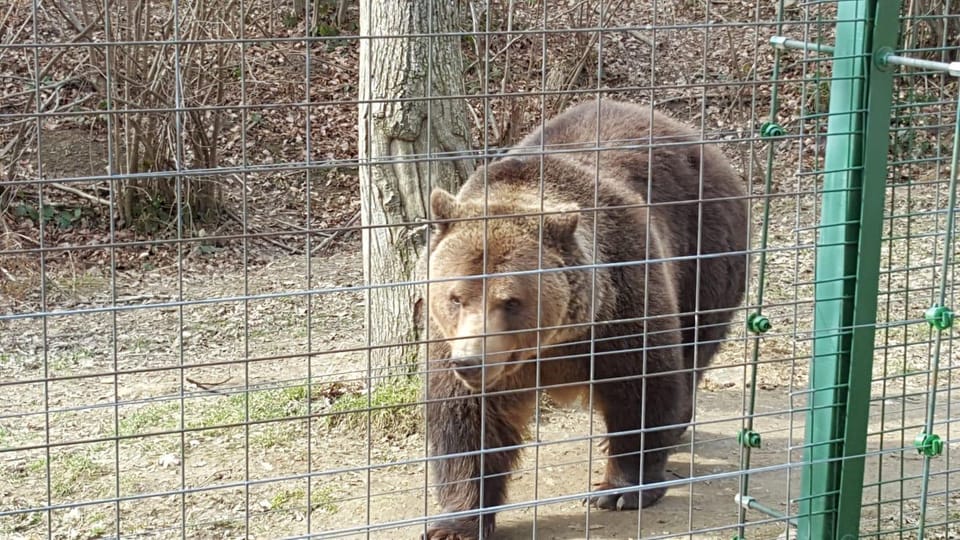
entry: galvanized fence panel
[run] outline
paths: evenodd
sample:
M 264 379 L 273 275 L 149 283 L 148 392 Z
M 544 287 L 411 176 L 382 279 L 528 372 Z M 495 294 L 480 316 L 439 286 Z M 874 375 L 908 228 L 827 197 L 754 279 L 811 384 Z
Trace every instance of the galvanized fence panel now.
M 427 287 L 443 287 L 434 267 L 416 266 L 438 225 L 430 222 L 430 189 L 455 189 L 475 167 L 502 158 L 521 139 L 573 104 L 613 99 L 651 105 L 693 128 L 695 144 L 719 149 L 743 178 L 750 228 L 744 294 L 713 363 L 687 399 L 694 411 L 666 466 L 666 497 L 645 509 L 601 510 L 582 501 L 598 494 L 609 455 L 601 384 L 588 383 L 581 408 L 549 397 L 554 325 L 540 322 L 548 304 L 537 302 L 537 377 L 524 388 L 537 392 L 506 494 L 496 509 L 496 538 L 949 538 L 958 533 L 952 450 L 960 16 L 951 1 L 27 2 L 18 0 L 0 8 L 0 536 L 5 538 L 416 538 L 437 521 L 477 514 L 476 505 L 443 509 L 433 473 L 441 462 L 427 447 L 429 430 L 446 429 L 452 434 L 494 430 L 501 421 L 497 388 L 463 397 L 488 406 L 442 426 L 425 414 L 426 341 L 444 339 L 425 323 L 434 308 L 423 298 Z M 615 142 L 630 145 L 636 156 L 677 148 L 638 129 L 634 141 L 586 141 L 600 156 Z M 604 359 L 605 320 L 590 321 L 584 353 L 592 377 Z M 651 267 L 654 254 L 630 261 L 592 261 L 584 266 L 596 291 L 597 277 L 629 266 Z M 579 246 L 639 242 L 629 232 L 597 238 L 581 226 Z M 545 148 L 538 190 L 551 190 L 550 164 L 570 149 Z M 505 273 L 542 290 L 556 269 Z M 667 232 L 695 225 L 698 247 L 712 232 L 701 223 L 662 223 Z M 697 273 L 697 286 L 680 290 L 678 298 L 698 297 L 699 286 L 725 277 Z M 641 365 L 655 349 L 623 343 Z M 598 183 L 612 174 L 598 165 L 584 166 Z M 638 489 L 612 485 L 600 493 L 629 495 Z M 479 463 L 497 459 L 497 447 L 485 447 Z M 700 267 L 713 257 L 698 250 L 691 258 Z M 496 236 L 489 215 L 483 237 Z

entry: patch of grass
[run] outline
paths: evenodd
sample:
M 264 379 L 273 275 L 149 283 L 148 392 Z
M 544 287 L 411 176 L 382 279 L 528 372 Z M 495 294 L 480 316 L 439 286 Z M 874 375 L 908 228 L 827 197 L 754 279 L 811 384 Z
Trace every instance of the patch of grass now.
M 214 429 L 220 426 L 241 424 L 248 421 L 246 413 L 249 409 L 249 421 L 261 421 L 303 416 L 307 414 L 307 392 L 305 384 L 286 388 L 259 390 L 225 396 L 215 396 L 187 399 L 184 404 L 185 408 L 184 416 L 187 429 Z M 120 421 L 120 435 L 125 436 L 179 429 L 180 401 L 165 401 L 144 406 Z M 279 440 L 289 430 L 289 426 L 276 426 L 276 432 L 265 431 L 262 436 L 270 440 Z
M 180 405 L 178 401 L 165 401 L 157 403 L 146 405 L 138 409 L 128 416 L 121 419 L 119 424 L 120 436 L 136 435 L 176 429 L 179 425 L 180 411 Z
M 62 291 L 71 294 L 75 299 L 91 295 L 108 290 L 109 286 L 109 280 L 104 276 L 94 271 L 88 271 L 79 274 L 75 273 L 58 277 L 51 281 L 54 286 Z
M 104 446 L 96 446 L 80 451 L 58 454 L 53 457 L 50 467 L 51 483 L 51 493 L 59 497 L 66 497 L 78 494 L 81 489 L 85 489 L 95 485 L 97 481 L 109 476 L 113 473 L 110 468 L 96 462 L 91 456 L 107 448 Z M 41 457 L 28 463 L 26 468 L 32 476 L 45 474 L 47 466 L 47 457 Z
M 65 354 L 57 355 L 49 360 L 49 367 L 56 373 L 70 372 L 74 368 L 79 367 L 84 360 L 89 360 L 94 358 L 95 351 L 82 347 L 71 350 Z
M 87 455 L 80 453 L 66 455 L 56 460 L 59 464 L 51 469 L 52 483 L 52 490 L 54 494 L 63 497 L 69 496 L 78 493 L 79 489 L 91 480 L 108 472 L 105 467 L 97 464 Z
M 45 471 L 46 467 L 46 458 L 39 458 L 34 460 L 27 464 L 27 470 L 31 473 L 39 473 Z
M 44 523 L 44 515 L 40 512 L 31 512 L 29 513 L 11 515 L 9 520 L 0 520 L 0 533 L 7 535 L 14 533 L 23 533 L 33 528 L 40 526 Z
M 130 350 L 133 352 L 141 352 L 149 350 L 153 342 L 144 336 L 137 336 L 129 346 Z
M 158 456 L 160 455 L 173 454 L 182 455 L 182 449 L 178 434 L 174 434 L 167 434 L 169 435 L 145 437 L 142 439 L 134 440 L 131 445 L 122 447 L 122 451 L 131 452 L 130 446 L 134 446 L 138 449 L 136 451 Z
M 305 490 L 301 488 L 297 488 L 292 490 L 283 490 L 274 495 L 270 500 L 270 510 L 279 510 L 284 508 L 293 503 L 301 503 L 305 497 Z
M 369 418 L 372 427 L 400 436 L 405 436 L 415 433 L 420 429 L 421 411 L 417 404 L 420 391 L 419 378 L 409 377 L 404 379 L 378 385 L 370 393 L 360 392 L 344 394 L 333 403 L 327 422 L 329 427 L 345 427 L 349 429 L 365 429 Z
M 300 421 L 295 422 L 281 422 L 258 426 L 256 431 L 251 431 L 250 440 L 252 446 L 260 448 L 271 448 L 283 445 L 301 436 L 305 433 L 305 429 L 304 424 Z
M 195 426 L 188 420 L 189 427 L 204 427 L 228 424 L 236 424 L 246 422 L 249 410 L 249 421 L 259 421 L 305 415 L 307 410 L 306 395 L 306 387 L 295 386 L 290 388 L 258 390 L 232 395 L 202 411 Z M 188 415 L 189 419 L 198 417 L 193 415 Z
M 315 482 L 311 484 L 310 496 L 308 501 L 306 488 L 300 482 L 283 486 L 277 486 L 272 490 L 270 495 L 260 498 L 262 507 L 271 512 L 303 511 L 308 503 L 310 511 L 318 510 L 325 513 L 334 513 L 338 511 L 337 499 L 335 495 L 333 482 Z
M 338 507 L 333 493 L 333 489 L 328 485 L 317 485 L 311 491 L 311 510 L 317 510 L 331 514 L 338 512 Z
M 101 512 L 96 512 L 86 520 L 89 524 L 87 529 L 88 533 L 88 538 L 102 538 L 108 532 L 107 519 L 106 515 Z

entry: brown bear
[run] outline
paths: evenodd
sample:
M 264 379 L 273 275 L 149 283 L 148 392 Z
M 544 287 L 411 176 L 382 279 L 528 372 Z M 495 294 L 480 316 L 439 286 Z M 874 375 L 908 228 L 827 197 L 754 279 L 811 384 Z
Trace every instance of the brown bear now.
M 600 490 L 663 482 L 668 452 L 678 441 L 692 415 L 692 390 L 714 355 L 744 294 L 748 224 L 746 194 L 742 180 L 715 147 L 701 142 L 694 132 L 667 116 L 640 105 L 603 99 L 574 106 L 546 123 L 501 158 L 477 170 L 455 196 L 439 188 L 430 193 L 433 228 L 428 251 L 429 369 L 426 385 L 426 431 L 438 497 L 444 512 L 475 512 L 429 525 L 425 538 L 451 540 L 490 537 L 495 527 L 495 514 L 481 510 L 505 503 L 507 478 L 517 463 L 540 389 L 565 404 L 592 394 L 592 404 L 605 421 L 607 464 Z M 621 510 L 649 506 L 665 495 L 666 487 L 652 486 L 589 498 L 600 508 Z

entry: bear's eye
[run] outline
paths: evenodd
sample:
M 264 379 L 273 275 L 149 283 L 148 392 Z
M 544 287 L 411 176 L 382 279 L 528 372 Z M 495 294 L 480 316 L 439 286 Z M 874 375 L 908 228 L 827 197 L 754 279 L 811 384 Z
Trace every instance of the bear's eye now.
M 520 310 L 521 304 L 520 300 L 515 298 L 508 298 L 503 304 L 504 309 L 509 312 L 516 312 Z
M 451 305 L 457 308 L 461 307 L 462 303 L 460 297 L 454 294 L 450 296 L 450 301 Z

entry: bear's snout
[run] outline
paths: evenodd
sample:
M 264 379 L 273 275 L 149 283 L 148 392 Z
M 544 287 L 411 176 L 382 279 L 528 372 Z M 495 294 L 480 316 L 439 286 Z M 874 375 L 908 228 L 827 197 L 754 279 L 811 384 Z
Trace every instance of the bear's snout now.
M 501 363 L 509 361 L 510 357 L 510 350 L 506 343 L 487 337 L 485 346 L 483 338 L 463 339 L 453 342 L 449 364 L 453 369 L 455 376 L 468 387 L 475 390 L 481 389 L 485 386 L 489 387 L 499 379 L 503 369 Z
M 508 335 L 492 335 L 483 337 L 473 337 L 459 338 L 451 343 L 451 358 L 460 361 L 466 361 L 473 359 L 475 365 L 485 364 L 490 365 L 509 361 L 511 355 L 515 348 L 514 340 Z M 471 328 L 463 328 L 461 333 L 471 335 L 475 330 Z
M 459 370 L 477 367 L 481 366 L 482 362 L 482 357 L 478 356 L 474 356 L 470 357 L 466 357 L 456 358 L 450 360 L 451 364 L 459 371 Z
M 474 387 L 480 387 L 482 380 L 482 374 L 483 364 L 481 356 L 472 356 L 468 357 L 454 358 L 449 361 L 454 370 L 455 375 L 469 386 Z

